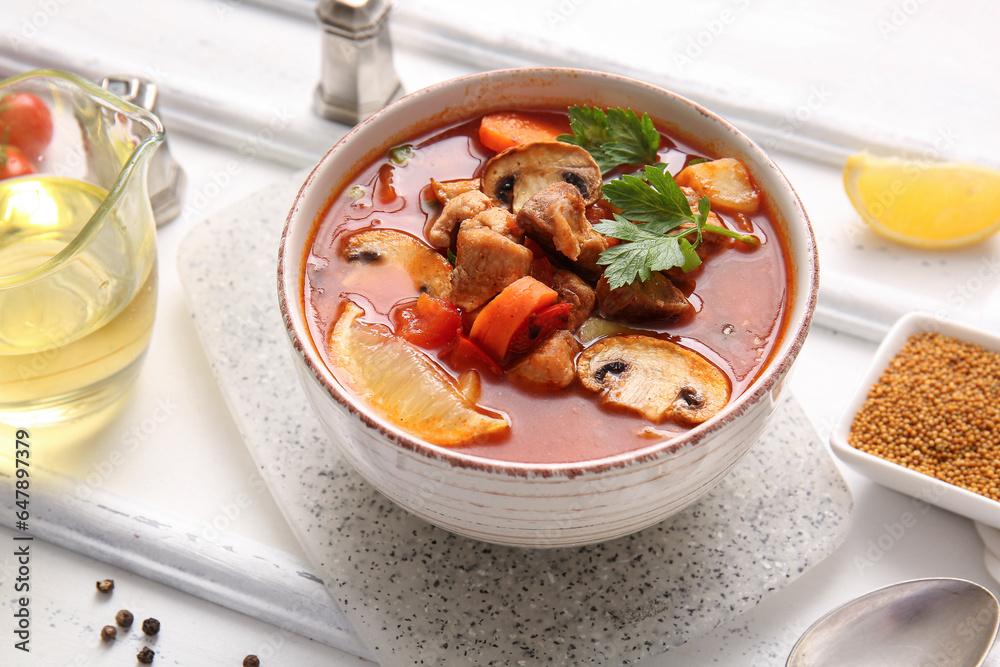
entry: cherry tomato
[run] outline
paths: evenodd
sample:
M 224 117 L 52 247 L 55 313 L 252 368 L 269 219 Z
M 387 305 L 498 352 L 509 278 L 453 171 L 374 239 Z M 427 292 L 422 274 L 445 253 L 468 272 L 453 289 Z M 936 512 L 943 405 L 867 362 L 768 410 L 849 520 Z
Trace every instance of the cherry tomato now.
M 0 147 L 0 180 L 36 173 L 31 163 L 20 149 L 16 146 L 4 145 Z
M 20 148 L 26 156 L 32 159 L 38 159 L 52 140 L 53 124 L 50 110 L 42 99 L 32 93 L 10 93 L 0 99 L 0 142 Z

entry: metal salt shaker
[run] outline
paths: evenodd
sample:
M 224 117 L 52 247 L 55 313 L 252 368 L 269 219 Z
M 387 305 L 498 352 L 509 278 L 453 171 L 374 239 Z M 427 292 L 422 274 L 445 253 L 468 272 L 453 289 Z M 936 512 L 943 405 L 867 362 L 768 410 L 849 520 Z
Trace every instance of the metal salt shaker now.
M 399 92 L 400 84 L 393 64 L 391 40 L 387 27 L 391 4 L 390 0 L 320 0 L 316 12 L 324 31 L 322 48 L 321 79 L 315 91 L 313 109 L 316 114 L 326 119 L 350 125 L 354 125 L 384 106 Z
M 149 166 L 147 180 L 150 200 L 156 225 L 160 226 L 175 218 L 181 211 L 186 178 L 183 170 L 171 156 L 165 139 L 152 156 Z M 104 78 L 101 85 L 106 90 L 130 103 L 143 108 L 158 116 L 157 96 L 158 92 L 155 84 L 139 77 L 127 75 L 114 75 Z

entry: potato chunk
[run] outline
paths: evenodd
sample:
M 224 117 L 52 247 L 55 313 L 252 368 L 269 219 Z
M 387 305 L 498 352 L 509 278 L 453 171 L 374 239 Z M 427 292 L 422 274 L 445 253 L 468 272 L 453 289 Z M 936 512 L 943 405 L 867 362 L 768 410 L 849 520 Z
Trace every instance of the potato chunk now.
M 686 166 L 675 178 L 677 185 L 690 187 L 700 195 L 708 198 L 712 206 L 733 213 L 753 214 L 758 210 L 760 203 L 760 195 L 748 171 L 742 162 L 733 158 L 724 158 Z

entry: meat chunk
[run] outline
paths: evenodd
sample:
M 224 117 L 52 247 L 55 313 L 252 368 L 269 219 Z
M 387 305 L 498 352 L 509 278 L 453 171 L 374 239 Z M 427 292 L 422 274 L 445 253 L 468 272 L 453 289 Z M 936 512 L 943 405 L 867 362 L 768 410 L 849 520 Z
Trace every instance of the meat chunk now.
M 666 276 L 659 272 L 653 272 L 649 280 L 643 281 L 636 280 L 627 285 L 611 290 L 604 275 L 597 283 L 596 294 L 601 311 L 607 318 L 633 322 L 661 319 L 675 319 L 689 314 L 692 310 L 692 306 L 683 293 Z
M 442 205 L 446 204 L 452 199 L 460 195 L 470 191 L 481 191 L 481 180 L 477 178 L 445 181 L 437 181 L 431 177 L 431 190 L 435 197 Z
M 554 269 L 551 286 L 559 293 L 559 301 L 569 303 L 573 306 L 569 315 L 568 328 L 571 332 L 577 330 L 589 316 L 595 307 L 596 295 L 594 289 L 587 283 L 573 272 L 563 269 Z
M 461 223 L 457 239 L 455 267 L 451 277 L 451 301 L 464 310 L 469 311 L 477 309 L 515 280 L 528 275 L 533 256 L 530 250 L 511 238 L 509 231 L 516 226 L 510 213 L 498 208 L 486 211 Z
M 463 225 L 470 228 L 474 226 L 489 229 L 519 244 L 524 241 L 524 230 L 517 222 L 515 217 L 503 207 L 491 207 L 477 214 Z
M 545 390 L 561 389 L 572 383 L 576 376 L 575 358 L 583 349 L 581 344 L 566 330 L 556 330 L 541 342 L 538 346 L 507 371 L 507 376 L 514 382 L 523 387 Z
M 608 247 L 607 239 L 593 230 L 585 214 L 585 202 L 577 189 L 568 183 L 560 182 L 551 185 L 532 196 L 518 212 L 517 220 L 527 235 L 551 253 L 558 253 L 570 260 L 582 274 L 594 279 L 602 272 L 597 263 L 598 256 Z
M 731 237 L 705 230 L 702 237 L 702 241 L 695 250 L 703 261 L 721 249 L 733 247 L 737 241 Z M 687 199 L 693 213 L 698 213 L 698 203 L 702 197 L 696 191 L 689 187 L 683 185 L 680 189 Z M 715 211 L 710 211 L 708 216 L 707 223 L 716 226 L 724 228 L 728 227 Z M 680 228 L 693 226 L 688 222 Z
M 447 202 L 427 233 L 427 238 L 432 246 L 440 248 L 450 247 L 454 230 L 464 221 L 492 207 L 492 200 L 479 190 L 470 190 L 454 197 Z

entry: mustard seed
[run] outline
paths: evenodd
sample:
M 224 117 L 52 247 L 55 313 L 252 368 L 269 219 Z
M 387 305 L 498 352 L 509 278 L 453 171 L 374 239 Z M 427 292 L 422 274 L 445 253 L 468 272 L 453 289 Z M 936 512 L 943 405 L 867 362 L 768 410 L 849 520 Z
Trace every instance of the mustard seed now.
M 115 617 L 116 621 L 118 625 L 125 628 L 129 627 L 133 624 L 134 618 L 133 614 L 127 610 L 122 609 L 118 612 Z
M 117 631 L 115 627 L 110 625 L 105 625 L 102 629 L 100 633 L 101 639 L 105 641 L 111 641 L 115 639 L 117 635 Z
M 243 661 L 243 667 L 259 667 L 260 662 L 257 656 L 252 654 L 246 656 Z
M 98 581 L 96 583 L 96 587 L 98 591 L 103 593 L 107 593 L 111 592 L 114 588 L 114 581 L 109 579 Z
M 143 621 L 142 628 L 143 633 L 150 636 L 156 635 L 160 629 L 160 622 L 154 618 L 148 618 Z
M 147 646 L 144 646 L 136 656 L 138 662 L 145 664 L 151 664 L 153 661 L 155 654 L 156 653 Z
M 995 395 L 1000 373 L 1000 353 L 991 352 L 979 346 L 936 333 L 925 332 L 911 336 L 872 388 L 852 424 L 848 441 L 855 448 L 1000 502 L 996 481 L 1000 468 L 1000 434 L 996 426 L 1000 421 L 1000 404 Z

